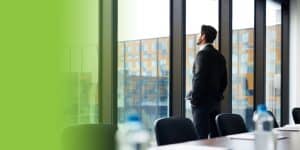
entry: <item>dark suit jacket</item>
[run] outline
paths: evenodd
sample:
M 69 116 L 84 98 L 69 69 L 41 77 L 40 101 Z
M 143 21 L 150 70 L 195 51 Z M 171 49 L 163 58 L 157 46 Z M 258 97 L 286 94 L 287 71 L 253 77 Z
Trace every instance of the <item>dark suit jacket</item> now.
M 226 61 L 223 55 L 219 52 L 211 45 L 207 45 L 203 50 L 197 53 L 193 67 L 192 90 L 186 98 L 191 100 L 191 104 L 195 106 L 199 106 L 212 105 L 222 100 L 223 98 L 223 93 L 226 88 L 227 84 L 227 78 Z

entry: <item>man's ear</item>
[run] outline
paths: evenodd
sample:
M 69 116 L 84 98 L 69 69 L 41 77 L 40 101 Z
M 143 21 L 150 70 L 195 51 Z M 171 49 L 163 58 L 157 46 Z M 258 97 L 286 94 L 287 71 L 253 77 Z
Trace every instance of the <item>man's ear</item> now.
M 198 45 L 200 45 L 201 38 L 201 34 L 199 34 L 198 36 L 197 34 L 196 43 Z
M 206 37 L 205 33 L 204 35 L 203 33 L 202 40 L 205 44 L 207 42 Z
M 204 34 L 202 34 L 202 38 L 201 36 L 202 40 L 206 40 L 206 35 Z

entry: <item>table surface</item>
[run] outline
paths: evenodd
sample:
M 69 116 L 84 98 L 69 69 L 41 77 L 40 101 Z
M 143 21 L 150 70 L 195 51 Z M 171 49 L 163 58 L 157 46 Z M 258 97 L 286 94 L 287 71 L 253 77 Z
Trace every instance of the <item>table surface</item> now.
M 164 146 L 160 146 L 156 148 L 153 148 L 153 150 L 166 150 L 175 149 L 179 147 L 182 147 L 187 146 L 185 147 L 194 146 L 205 146 L 220 147 L 227 148 L 231 150 L 255 150 L 254 145 L 254 140 L 237 139 L 233 139 L 225 136 L 226 137 L 221 137 L 210 139 L 204 140 L 200 140 L 176 144 L 172 144 Z M 282 135 L 288 137 L 286 138 L 277 140 L 277 150 L 300 150 L 300 132 L 298 131 L 275 131 L 280 135 Z M 254 134 L 252 133 L 246 133 L 249 134 Z

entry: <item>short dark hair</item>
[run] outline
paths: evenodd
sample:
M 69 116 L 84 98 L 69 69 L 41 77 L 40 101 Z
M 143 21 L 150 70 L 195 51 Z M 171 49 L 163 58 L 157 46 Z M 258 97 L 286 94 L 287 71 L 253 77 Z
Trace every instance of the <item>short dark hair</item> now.
M 217 34 L 217 30 L 213 27 L 209 25 L 202 25 L 201 28 L 201 34 L 205 34 L 205 36 L 206 42 L 211 43 L 215 40 Z

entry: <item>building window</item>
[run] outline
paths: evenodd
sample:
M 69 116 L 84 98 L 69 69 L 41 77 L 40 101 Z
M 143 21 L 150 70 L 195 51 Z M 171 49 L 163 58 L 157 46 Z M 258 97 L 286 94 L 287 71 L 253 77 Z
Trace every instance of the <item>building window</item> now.
M 170 4 L 169 0 L 119 0 L 118 3 L 118 44 L 119 42 L 118 55 L 118 124 L 122 125 L 131 113 L 136 113 L 140 116 L 143 124 L 152 132 L 154 120 L 169 116 L 169 64 L 170 60 L 169 53 L 169 28 L 170 24 L 169 11 Z M 156 11 L 152 11 L 154 7 Z
M 254 98 L 254 45 L 254 0 L 232 0 L 232 37 L 233 38 L 232 43 L 232 112 L 239 114 L 245 119 L 246 125 L 250 128 L 252 123 L 252 119 Z
M 280 123 L 281 117 L 280 113 L 281 111 L 281 5 L 270 0 L 267 0 L 266 7 L 266 104 L 268 109 L 273 112 L 278 122 L 279 123 Z

